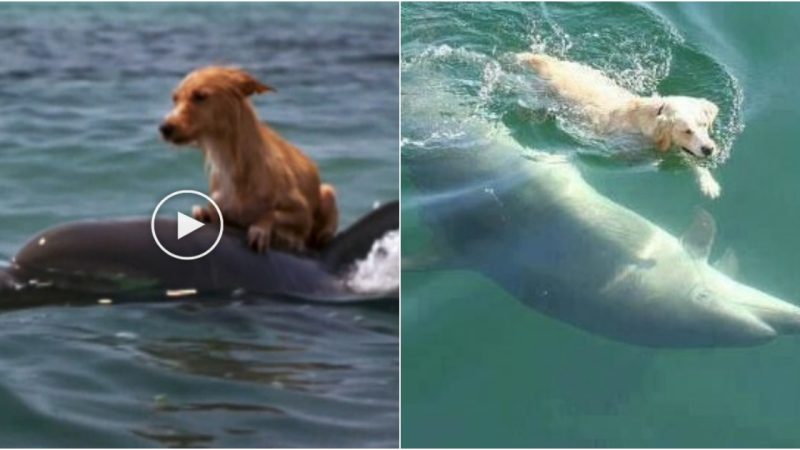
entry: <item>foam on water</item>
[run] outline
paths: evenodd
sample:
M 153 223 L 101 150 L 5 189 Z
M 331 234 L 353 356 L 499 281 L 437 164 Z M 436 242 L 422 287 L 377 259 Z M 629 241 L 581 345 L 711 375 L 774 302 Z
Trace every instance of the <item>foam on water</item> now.
M 420 54 L 404 58 L 401 64 L 401 70 L 407 70 L 417 66 L 431 65 L 456 61 L 478 63 L 484 63 L 488 58 L 486 55 L 460 47 L 454 48 L 447 44 L 431 46 L 425 48 Z
M 353 291 L 364 294 L 389 292 L 399 290 L 400 266 L 400 233 L 396 230 L 388 232 L 374 243 L 368 255 L 363 259 L 356 262 L 346 282 Z

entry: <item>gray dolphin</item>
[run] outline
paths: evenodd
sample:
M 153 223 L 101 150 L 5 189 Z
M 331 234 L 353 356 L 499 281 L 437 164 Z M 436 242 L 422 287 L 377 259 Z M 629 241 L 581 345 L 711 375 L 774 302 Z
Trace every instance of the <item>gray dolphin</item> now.
M 570 159 L 539 153 L 520 145 L 502 125 L 490 124 L 462 106 L 467 103 L 443 86 L 439 89 L 406 87 L 403 98 L 404 171 L 422 196 L 416 205 L 424 222 L 431 227 L 442 247 L 438 252 L 439 262 L 481 272 L 523 303 L 547 315 L 584 329 L 620 341 L 645 346 L 670 347 L 741 346 L 764 343 L 780 334 L 800 332 L 800 307 L 741 283 L 709 264 L 707 258 L 714 230 L 708 214 L 700 214 L 698 222 L 682 240 L 647 219 L 603 195 L 587 183 Z
M 0 273 L 0 309 L 54 303 L 92 303 L 104 296 L 115 302 L 209 293 L 229 294 L 233 292 L 298 298 L 331 302 L 346 302 L 397 298 L 397 290 L 364 293 L 354 291 L 347 281 L 352 265 L 369 254 L 374 242 L 386 233 L 399 228 L 399 207 L 397 202 L 390 202 L 371 212 L 341 233 L 322 252 L 310 254 L 293 254 L 275 250 L 259 255 L 247 247 L 243 230 L 226 228 L 218 245 L 209 255 L 194 261 L 182 261 L 169 257 L 157 247 L 151 235 L 150 220 L 141 218 L 68 223 L 41 232 L 24 245 L 14 257 L 11 266 Z M 204 251 L 217 235 L 217 229 L 208 225 L 177 241 L 175 220 L 157 219 L 155 225 L 157 233 L 165 246 L 182 254 L 196 254 Z

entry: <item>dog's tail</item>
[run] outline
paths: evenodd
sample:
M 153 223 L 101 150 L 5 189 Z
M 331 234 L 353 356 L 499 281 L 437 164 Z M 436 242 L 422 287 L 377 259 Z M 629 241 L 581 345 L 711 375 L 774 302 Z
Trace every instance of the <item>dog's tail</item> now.
M 335 188 L 328 184 L 322 184 L 320 188 L 320 199 L 318 207 L 314 214 L 314 226 L 311 232 L 311 242 L 310 246 L 317 249 L 324 248 L 335 236 L 338 225 L 338 211 Z
M 368 214 L 339 234 L 321 251 L 320 260 L 328 269 L 335 273 L 340 273 L 350 268 L 357 260 L 364 259 L 369 253 L 374 243 L 389 232 L 399 229 L 399 204 L 396 200 L 381 206 Z
M 546 54 L 528 52 L 516 53 L 516 59 L 518 63 L 530 65 L 532 67 L 537 71 L 541 69 L 542 65 L 549 61 L 556 59 Z

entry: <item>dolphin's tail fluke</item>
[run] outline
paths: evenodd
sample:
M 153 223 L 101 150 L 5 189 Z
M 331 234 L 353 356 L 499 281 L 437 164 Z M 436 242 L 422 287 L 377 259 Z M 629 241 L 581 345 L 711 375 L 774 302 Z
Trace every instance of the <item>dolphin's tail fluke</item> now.
M 320 260 L 332 272 L 339 273 L 350 268 L 356 261 L 364 258 L 368 255 L 374 243 L 389 232 L 399 229 L 399 204 L 396 200 L 379 207 L 368 214 L 339 234 L 322 250 Z

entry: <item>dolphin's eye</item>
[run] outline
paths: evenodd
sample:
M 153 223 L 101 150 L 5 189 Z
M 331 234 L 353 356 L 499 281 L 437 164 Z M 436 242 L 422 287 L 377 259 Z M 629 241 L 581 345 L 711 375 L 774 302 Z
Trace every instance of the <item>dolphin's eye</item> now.
M 710 297 L 710 296 L 707 290 L 703 289 L 701 289 L 695 293 L 695 300 L 698 302 L 704 303 L 709 301 Z

